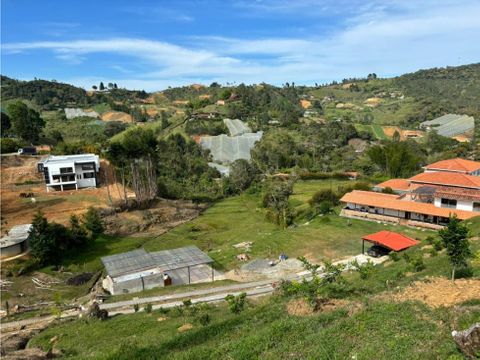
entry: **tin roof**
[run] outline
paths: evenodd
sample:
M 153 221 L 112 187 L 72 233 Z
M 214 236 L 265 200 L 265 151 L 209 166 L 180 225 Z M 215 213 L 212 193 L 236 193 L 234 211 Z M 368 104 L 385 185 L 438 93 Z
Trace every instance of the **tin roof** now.
M 4 248 L 15 245 L 24 241 L 28 239 L 30 230 L 33 224 L 24 224 L 22 225 L 17 225 L 13 227 L 8 231 L 8 235 L 5 236 L 0 239 L 0 248 Z
M 105 267 L 108 274 L 112 277 L 133 273 L 153 268 L 158 268 L 163 271 L 178 269 L 213 262 L 213 260 L 196 246 L 185 247 L 155 252 L 147 253 L 144 249 L 140 249 L 120 254 L 108 256 L 101 259 Z

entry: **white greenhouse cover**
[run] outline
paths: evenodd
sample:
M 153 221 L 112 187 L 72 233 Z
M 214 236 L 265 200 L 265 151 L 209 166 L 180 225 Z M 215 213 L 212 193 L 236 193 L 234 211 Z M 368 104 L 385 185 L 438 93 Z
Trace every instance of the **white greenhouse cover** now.
M 64 109 L 67 120 L 68 119 L 72 119 L 78 117 L 86 116 L 89 117 L 98 118 L 99 114 L 95 111 L 86 111 L 82 109 L 78 108 L 66 108 Z
M 238 119 L 230 119 L 226 118 L 228 119 L 224 119 L 224 122 L 227 127 L 229 131 L 231 136 L 238 136 L 247 133 L 251 133 L 252 131 L 250 127 L 242 121 Z
M 217 136 L 204 136 L 200 141 L 200 145 L 204 148 L 209 149 L 215 162 L 223 164 L 227 164 L 239 159 L 251 160 L 250 151 L 256 143 L 262 138 L 264 132 L 258 132 L 256 133 L 247 133 L 237 136 L 228 136 L 224 134 Z

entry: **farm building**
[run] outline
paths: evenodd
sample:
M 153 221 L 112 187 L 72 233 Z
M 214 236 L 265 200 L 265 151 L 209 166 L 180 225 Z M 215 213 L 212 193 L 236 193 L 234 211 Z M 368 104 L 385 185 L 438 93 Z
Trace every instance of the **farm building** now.
M 477 174 L 480 167 L 480 162 L 469 161 L 462 159 L 451 159 L 424 166 L 424 172 L 407 179 L 392 179 L 379 184 L 374 187 L 375 192 L 355 191 L 345 194 L 341 200 L 346 203 L 346 207 L 341 211 L 344 216 L 380 221 L 391 222 L 414 226 L 425 227 L 437 229 L 447 224 L 450 216 L 455 214 L 459 219 L 464 220 L 480 215 L 480 178 Z M 388 188 L 396 194 L 378 193 Z
M 155 252 L 148 253 L 143 249 L 139 249 L 124 253 L 105 257 L 101 259 L 105 267 L 107 275 L 104 279 L 102 284 L 104 288 L 112 294 L 133 293 L 157 287 L 214 281 L 216 272 L 209 264 L 214 263 L 211 258 L 195 246 L 187 247 Z
M 447 114 L 432 120 L 423 122 L 420 124 L 421 128 L 428 130 L 436 130 L 439 135 L 447 137 L 453 137 L 473 131 L 475 125 L 473 117 L 465 115 Z
M 10 258 L 23 253 L 28 250 L 28 241 L 30 234 L 31 224 L 24 224 L 22 225 L 18 225 L 9 230 L 7 235 L 0 239 L 0 258 L 5 259 Z
M 49 156 L 38 163 L 38 171 L 44 174 L 45 183 L 48 191 L 52 189 L 61 191 L 81 188 L 94 187 L 98 186 L 98 177 L 100 166 L 99 156 L 92 154 L 79 154 L 81 155 Z

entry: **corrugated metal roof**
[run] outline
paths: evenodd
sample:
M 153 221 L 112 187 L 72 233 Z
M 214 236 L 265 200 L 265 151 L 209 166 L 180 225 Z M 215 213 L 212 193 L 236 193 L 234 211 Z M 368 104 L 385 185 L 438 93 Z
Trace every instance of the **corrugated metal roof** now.
M 154 268 L 158 268 L 162 271 L 171 270 L 213 262 L 213 260 L 196 246 L 186 247 L 149 253 L 147 253 L 144 249 L 140 249 L 120 254 L 108 256 L 101 259 L 105 267 L 107 272 L 111 277 L 115 277 L 148 269 Z
M 422 122 L 421 126 L 429 127 L 433 126 L 439 135 L 443 136 L 450 137 L 465 133 L 470 131 L 474 129 L 474 118 L 470 116 L 466 115 L 450 114 L 445 115 L 429 121 Z
M 8 231 L 8 235 L 5 236 L 0 239 L 0 248 L 4 248 L 20 243 L 24 241 L 29 238 L 30 232 L 31 227 L 32 229 L 32 224 L 25 224 L 21 225 L 17 225 L 13 227 Z

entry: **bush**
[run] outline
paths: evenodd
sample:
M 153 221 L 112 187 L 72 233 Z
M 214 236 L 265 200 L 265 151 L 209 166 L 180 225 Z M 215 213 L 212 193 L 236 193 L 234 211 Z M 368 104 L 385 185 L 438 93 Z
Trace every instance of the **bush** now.
M 331 213 L 333 210 L 333 204 L 329 201 L 325 201 L 321 202 L 318 208 L 318 212 L 321 214 L 325 215 Z
M 206 326 L 211 322 L 211 318 L 209 314 L 205 312 L 201 312 L 195 319 L 195 321 L 202 325 L 202 326 Z
M 438 252 L 434 247 L 430 249 L 429 252 L 430 256 L 433 257 L 437 256 L 438 254 Z
M 472 267 L 468 266 L 464 266 L 466 267 L 461 267 L 456 270 L 455 277 L 458 278 L 470 278 L 474 275 Z
M 352 265 L 355 270 L 355 271 L 359 272 L 361 280 L 362 279 L 366 279 L 370 277 L 373 273 L 375 270 L 374 263 L 369 260 L 364 264 L 360 265 L 356 259 L 352 264 Z
M 389 194 L 395 194 L 394 190 L 390 187 L 386 187 L 382 189 L 382 193 Z
M 308 202 L 311 207 L 314 207 L 322 204 L 323 203 L 327 202 L 333 205 L 337 205 L 339 201 L 339 196 L 333 190 L 329 189 L 322 189 L 324 190 L 317 191 Z
M 133 306 L 134 311 L 135 313 L 139 311 L 139 306 L 136 302 Z
M 245 306 L 246 300 L 246 293 L 242 292 L 244 293 L 238 294 L 240 295 L 235 296 L 231 294 L 227 295 L 225 299 L 228 303 L 230 311 L 235 314 L 238 314 L 243 311 Z
M 392 261 L 396 262 L 400 260 L 400 257 L 398 253 L 394 251 L 392 251 L 389 253 L 389 257 Z
M 0 139 L 0 151 L 2 154 L 5 153 L 11 153 L 16 152 L 19 147 L 19 145 L 17 141 L 13 139 L 9 138 L 4 138 Z
M 411 257 L 410 262 L 410 266 L 412 267 L 413 271 L 417 272 L 421 271 L 425 269 L 425 265 L 423 259 L 422 253 L 415 253 L 414 256 Z
M 151 303 L 148 303 L 144 308 L 145 312 L 147 313 L 151 313 L 153 309 L 153 307 Z

